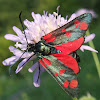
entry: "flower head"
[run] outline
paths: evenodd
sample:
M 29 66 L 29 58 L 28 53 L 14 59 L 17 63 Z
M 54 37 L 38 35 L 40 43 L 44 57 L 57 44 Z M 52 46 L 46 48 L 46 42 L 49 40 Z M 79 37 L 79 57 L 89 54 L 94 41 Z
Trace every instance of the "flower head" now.
M 66 17 L 66 18 L 65 18 L 60 15 L 58 15 L 58 12 L 59 8 L 58 10 L 59 6 L 57 9 L 57 13 L 54 12 L 53 14 L 48 14 L 48 16 L 46 11 L 45 13 L 45 10 L 43 15 L 37 14 L 36 15 L 33 11 L 32 14 L 32 16 L 34 20 L 35 21 L 28 21 L 27 18 L 24 22 L 25 26 L 27 27 L 24 31 L 24 32 L 20 30 L 20 29 L 15 26 L 13 26 L 13 30 L 15 31 L 16 35 L 10 34 L 6 34 L 5 37 L 7 40 L 10 40 L 15 42 L 15 47 L 13 46 L 9 46 L 9 50 L 15 55 L 3 61 L 3 65 L 7 66 L 15 64 L 16 61 L 18 61 L 18 59 L 22 59 L 23 60 L 19 63 L 15 72 L 17 73 L 22 70 L 23 67 L 31 60 L 35 59 L 37 57 L 34 54 L 34 52 L 25 52 L 26 49 L 27 51 L 27 42 L 30 43 L 30 44 L 34 44 L 40 41 L 41 39 L 41 37 L 54 30 L 65 24 L 71 20 L 75 18 L 75 14 L 72 14 L 71 18 L 68 21 L 67 19 L 67 15 Z M 29 72 L 33 72 L 36 68 L 36 70 L 33 77 L 33 83 L 35 87 L 39 87 L 40 85 L 40 74 L 46 70 L 41 66 L 39 62 L 37 62 L 31 66 L 28 70 Z M 84 51 L 84 50 L 81 45 L 81 50 Z M 26 42 L 26 40 L 25 36 L 26 34 L 27 40 Z M 25 34 L 24 33 L 25 31 Z

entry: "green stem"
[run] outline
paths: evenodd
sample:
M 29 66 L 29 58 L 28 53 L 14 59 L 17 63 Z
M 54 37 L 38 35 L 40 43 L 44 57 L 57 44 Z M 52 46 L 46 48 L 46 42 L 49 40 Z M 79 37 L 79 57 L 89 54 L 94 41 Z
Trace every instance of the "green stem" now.
M 98 57 L 96 52 L 92 52 L 93 57 L 95 62 L 98 73 L 100 79 L 100 65 Z M 93 48 L 95 49 L 95 47 L 93 43 L 93 41 L 89 41 L 89 45 Z M 86 33 L 87 36 L 91 34 L 90 33 L 88 29 Z
M 77 98 L 73 98 L 73 100 L 79 100 Z

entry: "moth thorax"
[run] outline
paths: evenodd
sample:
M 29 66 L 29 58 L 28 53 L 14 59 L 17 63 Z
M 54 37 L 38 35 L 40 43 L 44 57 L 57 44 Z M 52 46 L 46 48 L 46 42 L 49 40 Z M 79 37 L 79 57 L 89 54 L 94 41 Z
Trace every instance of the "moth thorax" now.
M 43 55 L 49 55 L 50 53 L 50 48 L 51 47 L 47 46 L 41 42 L 38 42 L 35 46 L 36 54 L 37 52 L 42 54 Z

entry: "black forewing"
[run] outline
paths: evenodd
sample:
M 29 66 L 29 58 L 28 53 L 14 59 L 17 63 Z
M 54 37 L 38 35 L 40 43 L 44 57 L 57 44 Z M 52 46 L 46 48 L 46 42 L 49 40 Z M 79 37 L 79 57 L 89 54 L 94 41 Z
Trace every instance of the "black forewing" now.
M 53 34 L 48 37 L 47 35 L 48 35 L 48 34 L 43 37 L 41 38 L 46 42 L 51 45 L 58 45 L 72 41 L 73 41 L 79 38 L 85 34 L 83 33 L 85 33 L 92 19 L 92 15 L 90 13 L 87 13 L 83 14 L 80 16 L 76 18 L 68 23 L 57 29 L 49 33 L 51 34 L 51 33 Z M 86 29 L 83 29 L 79 28 L 83 25 L 80 23 L 84 22 L 88 25 L 84 27 L 87 27 Z M 70 32 L 71 34 L 71 36 L 66 36 L 66 32 Z M 64 30 L 64 29 L 66 29 L 65 33 Z M 49 42 L 47 41 L 50 40 Z M 46 38 L 47 37 L 49 38 Z

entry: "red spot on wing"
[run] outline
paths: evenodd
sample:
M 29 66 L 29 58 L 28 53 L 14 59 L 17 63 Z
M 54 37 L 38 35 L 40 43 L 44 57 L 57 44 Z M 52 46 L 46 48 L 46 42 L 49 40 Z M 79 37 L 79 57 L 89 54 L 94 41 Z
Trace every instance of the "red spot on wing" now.
M 79 26 L 79 21 L 77 19 L 74 23 L 76 28 Z
M 64 53 L 59 53 L 57 54 L 52 54 L 52 56 L 56 57 L 56 58 L 66 65 L 67 67 L 71 68 L 74 72 L 75 73 L 77 74 L 79 71 L 79 67 L 77 61 L 70 55 L 68 55 Z
M 51 63 L 48 59 L 44 58 L 42 58 L 44 62 L 48 65 L 51 65 Z
M 77 50 L 82 44 L 84 41 L 84 39 L 85 38 L 81 37 L 79 39 L 69 42 L 62 44 L 58 46 L 55 46 L 55 48 L 66 54 L 68 54 L 72 52 Z
M 68 80 L 67 79 L 64 83 L 64 87 L 67 88 L 69 84 Z
M 47 39 L 50 38 L 53 33 L 50 33 L 44 36 L 43 35 L 43 39 Z
M 88 28 L 88 24 L 85 22 L 81 22 L 80 25 L 80 29 L 85 30 Z
M 59 74 L 61 75 L 64 74 L 65 70 L 64 69 L 60 69 L 62 70 L 59 70 Z
M 44 68 L 48 68 L 47 67 L 43 61 L 42 60 L 41 58 L 39 61 Z
M 62 32 L 66 32 L 66 29 L 62 29 Z
M 67 37 L 70 37 L 71 36 L 71 32 L 67 31 L 66 34 Z
M 58 73 L 56 72 L 53 74 L 56 76 L 58 76 Z
M 45 41 L 48 43 L 49 42 L 52 42 L 56 39 L 54 35 L 53 37 L 51 37 Z
M 69 84 L 70 88 L 76 88 L 78 85 L 78 81 L 76 80 L 71 80 L 70 82 L 70 86 Z

